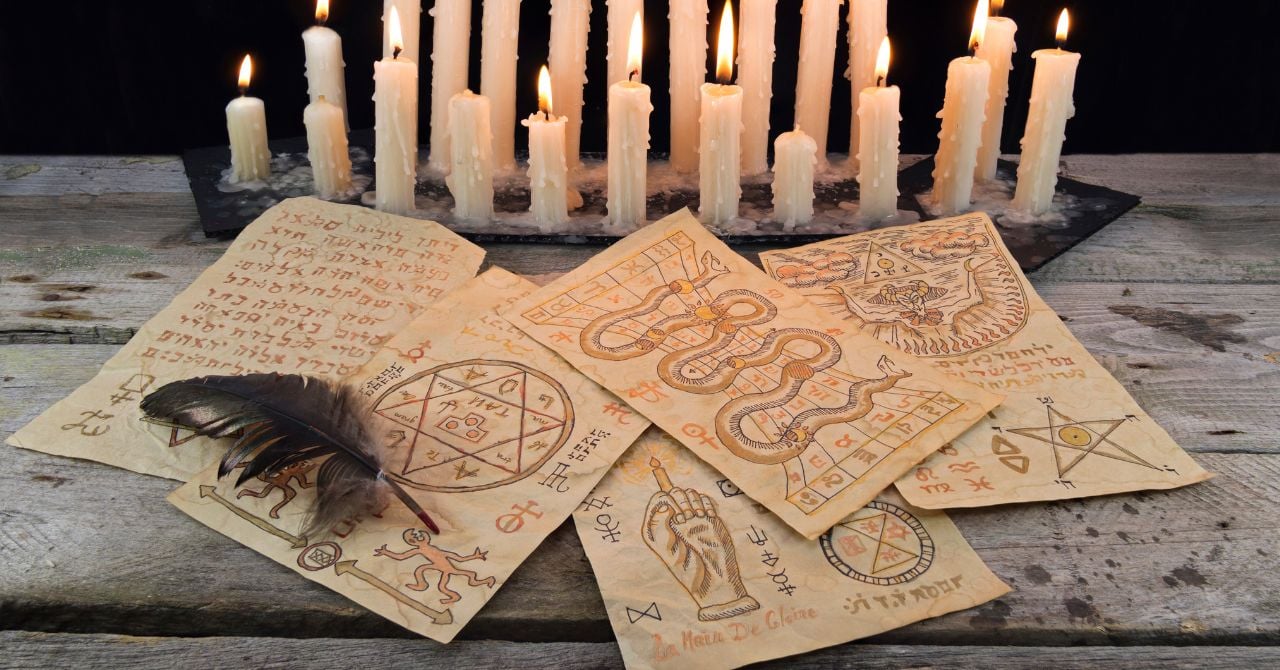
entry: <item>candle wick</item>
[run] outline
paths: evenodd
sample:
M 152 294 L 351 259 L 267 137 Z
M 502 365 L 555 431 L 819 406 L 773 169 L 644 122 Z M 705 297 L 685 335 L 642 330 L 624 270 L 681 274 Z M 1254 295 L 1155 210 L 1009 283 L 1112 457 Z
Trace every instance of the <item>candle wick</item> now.
M 393 48 L 393 60 L 398 58 L 402 50 L 402 48 L 398 46 L 397 46 Z
M 638 68 L 631 71 L 628 76 L 628 81 L 633 81 L 638 78 L 640 74 L 640 70 Z
M 1056 41 L 1057 47 L 1060 51 L 1065 49 L 1065 40 L 1061 39 L 1057 39 Z
M 886 77 L 882 75 L 883 76 L 878 76 L 877 81 L 877 87 L 884 87 L 886 83 Z
M 247 95 L 248 86 L 239 86 L 239 93 L 241 97 L 243 97 Z

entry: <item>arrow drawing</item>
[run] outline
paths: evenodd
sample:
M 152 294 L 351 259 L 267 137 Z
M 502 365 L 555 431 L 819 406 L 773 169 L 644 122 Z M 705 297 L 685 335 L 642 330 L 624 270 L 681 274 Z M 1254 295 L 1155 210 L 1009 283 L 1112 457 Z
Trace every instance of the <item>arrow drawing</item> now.
M 307 546 L 307 541 L 305 537 L 299 537 L 286 532 L 240 508 L 218 494 L 214 485 L 201 485 L 198 490 L 201 498 L 212 498 L 231 512 L 254 525 L 262 530 L 291 543 L 291 548 L 298 549 Z
M 453 623 L 453 618 L 450 610 L 438 611 L 414 600 L 394 587 L 379 579 L 371 574 L 356 567 L 357 560 L 348 560 L 335 563 L 335 572 L 339 575 L 349 574 L 375 587 L 400 602 L 412 608 L 432 620 L 436 625 L 447 625 Z

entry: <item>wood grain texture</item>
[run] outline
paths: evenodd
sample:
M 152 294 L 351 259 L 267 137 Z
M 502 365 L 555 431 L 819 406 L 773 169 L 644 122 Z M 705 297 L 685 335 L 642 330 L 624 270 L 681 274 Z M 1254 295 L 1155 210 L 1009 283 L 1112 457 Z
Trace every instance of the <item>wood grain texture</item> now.
M 35 667 L 55 664 L 66 667 L 127 667 L 139 670 L 166 670 L 173 667 L 232 668 L 330 667 L 340 657 L 343 666 L 417 670 L 443 663 L 456 670 L 477 668 L 510 667 L 538 670 L 621 667 L 621 657 L 615 645 L 606 643 L 555 643 L 523 644 L 494 641 L 463 641 L 444 646 L 428 640 L 377 639 L 373 640 L 308 640 L 262 637 L 171 638 L 0 632 L 0 653 L 4 667 Z M 1173 669 L 1265 667 L 1280 663 L 1279 647 L 1012 647 L 860 644 L 854 643 L 752 666 L 756 668 L 820 668 L 875 669 L 887 667 L 971 668 L 977 666 L 994 669 L 1048 666 L 1063 670 L 1087 670 L 1108 666 Z

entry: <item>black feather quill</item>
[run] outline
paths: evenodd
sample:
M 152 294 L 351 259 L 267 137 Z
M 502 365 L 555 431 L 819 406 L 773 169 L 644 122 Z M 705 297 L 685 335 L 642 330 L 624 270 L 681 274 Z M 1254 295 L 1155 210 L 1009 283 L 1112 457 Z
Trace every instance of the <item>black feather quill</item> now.
M 244 431 L 223 457 L 218 470 L 219 479 L 242 467 L 236 486 L 256 476 L 271 477 L 290 467 L 323 460 L 316 472 L 316 500 L 305 525 L 305 535 L 324 530 L 343 520 L 372 510 L 388 491 L 406 505 L 432 532 L 440 533 L 432 519 L 398 484 L 387 477 L 365 423 L 366 412 L 358 395 L 350 387 L 300 375 L 271 373 L 236 376 L 208 376 L 169 383 L 144 397 L 140 408 L 150 416 L 188 427 L 200 435 L 219 438 Z

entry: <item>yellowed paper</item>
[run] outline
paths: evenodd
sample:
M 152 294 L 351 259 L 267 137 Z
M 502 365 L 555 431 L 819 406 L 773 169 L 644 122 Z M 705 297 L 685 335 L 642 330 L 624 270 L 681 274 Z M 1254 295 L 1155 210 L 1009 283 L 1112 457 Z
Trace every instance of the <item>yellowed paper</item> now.
M 843 643 L 986 602 L 1010 591 L 976 555 L 944 513 L 914 510 L 890 490 L 841 521 L 816 541 L 799 536 L 666 434 L 652 428 L 630 449 L 573 516 L 600 589 L 627 668 L 729 668 Z
M 336 379 L 354 373 L 390 337 L 432 302 L 472 277 L 483 259 L 484 251 L 437 224 L 309 198 L 295 198 L 269 209 L 243 231 L 222 257 L 146 324 L 91 380 L 9 438 L 11 445 L 61 455 L 89 459 L 147 474 L 187 480 L 220 456 L 209 441 L 174 425 L 144 421 L 137 404 L 144 395 L 166 383 L 195 376 L 275 371 L 301 373 Z
M 587 263 L 521 301 L 506 316 L 519 327 L 566 358 L 589 377 L 618 394 L 803 535 L 814 538 L 866 503 L 903 473 L 979 419 L 1000 398 L 971 385 L 949 379 L 919 361 L 855 331 L 765 275 L 718 240 L 684 210 L 627 237 Z
M 946 375 L 1008 396 L 1005 402 L 980 423 L 898 481 L 898 489 L 913 504 L 930 509 L 1081 497 L 1139 490 L 1174 488 L 1207 479 L 1210 475 L 1197 465 L 1089 354 L 1032 288 L 986 215 L 978 213 L 955 218 L 878 230 L 794 249 L 760 254 L 767 271 L 864 333 L 926 359 Z
M 390 451 L 391 474 L 442 526 L 441 535 L 429 535 L 418 520 L 394 499 L 376 517 L 350 520 L 323 537 L 302 537 L 303 514 L 312 494 L 314 462 L 265 480 L 255 478 L 237 491 L 230 476 L 220 482 L 211 468 L 170 496 L 170 502 L 203 523 L 406 628 L 441 642 L 450 641 L 548 534 L 560 525 L 649 422 L 609 411 L 618 401 L 495 313 L 536 286 L 503 270 L 492 268 L 424 312 L 350 380 L 368 398 L 377 426 L 374 432 Z

